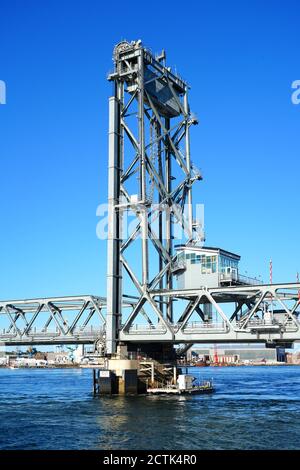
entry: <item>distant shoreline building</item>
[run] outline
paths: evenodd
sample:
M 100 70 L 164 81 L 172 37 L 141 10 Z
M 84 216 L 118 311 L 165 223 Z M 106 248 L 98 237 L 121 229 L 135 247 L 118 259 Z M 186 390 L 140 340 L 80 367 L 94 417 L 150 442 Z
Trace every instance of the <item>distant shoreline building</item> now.
M 215 362 L 215 358 L 217 354 L 219 364 L 220 363 L 225 363 L 229 364 L 238 363 L 248 363 L 255 362 L 267 363 L 286 362 L 286 354 L 285 349 L 280 347 L 274 348 L 266 348 L 265 345 L 243 345 L 231 347 L 228 345 L 216 346 L 218 347 L 212 346 L 204 347 L 192 347 L 187 353 L 187 361 L 190 362 L 204 361 Z

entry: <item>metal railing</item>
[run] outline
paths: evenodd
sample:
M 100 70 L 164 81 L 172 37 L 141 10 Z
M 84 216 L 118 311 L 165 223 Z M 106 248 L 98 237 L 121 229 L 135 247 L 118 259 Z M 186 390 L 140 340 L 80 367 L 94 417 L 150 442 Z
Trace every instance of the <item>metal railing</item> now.
M 278 320 L 274 319 L 272 321 L 263 319 L 264 318 L 258 318 L 256 319 L 252 319 L 248 321 L 246 325 L 246 329 L 254 329 L 257 327 L 265 327 L 266 329 L 272 327 L 276 328 L 274 327 L 282 328 L 286 331 L 293 331 L 300 327 L 300 323 L 298 319 L 296 317 L 295 320 L 299 325 L 299 327 L 295 324 L 291 318 L 284 322 L 279 322 Z M 244 329 L 245 327 L 245 319 L 244 321 L 240 321 L 235 323 L 236 328 Z
M 90 338 L 94 338 L 96 339 L 104 334 L 104 330 L 100 328 L 93 326 L 89 326 L 91 327 L 82 329 L 79 327 L 75 328 L 71 331 L 62 332 L 58 327 L 49 329 L 42 329 L 34 328 L 27 330 L 23 329 L 18 331 L 15 329 L 11 329 L 9 330 L 4 328 L 0 329 L 0 341 L 15 340 L 24 339 L 24 341 L 32 338 L 35 342 L 39 339 L 51 338 L 56 339 L 56 338 L 63 339 L 74 339 L 75 342 L 77 339 Z
M 153 325 L 155 324 L 147 324 L 141 325 L 143 324 L 137 324 L 130 326 L 129 330 L 128 331 L 129 334 L 140 334 L 145 332 L 149 334 L 157 332 L 162 333 L 167 331 L 167 330 L 164 324 L 158 323 L 160 324 Z
M 220 273 L 219 275 L 219 279 L 220 283 L 225 282 L 230 282 L 242 284 L 247 285 L 262 285 L 263 283 L 264 282 L 256 278 L 252 278 L 247 276 L 241 275 L 239 273 L 233 272 L 229 272 L 231 273 Z
M 214 323 L 210 322 L 192 322 L 187 324 L 183 329 L 185 332 L 189 332 L 193 331 L 209 333 L 226 331 L 227 327 L 226 323 L 223 320 L 222 322 L 218 322 Z M 176 324 L 179 325 L 181 324 Z

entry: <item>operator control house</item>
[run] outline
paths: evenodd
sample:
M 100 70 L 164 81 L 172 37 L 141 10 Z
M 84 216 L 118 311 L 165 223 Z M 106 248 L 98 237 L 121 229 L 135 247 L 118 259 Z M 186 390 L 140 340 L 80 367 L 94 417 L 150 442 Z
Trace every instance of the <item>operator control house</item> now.
M 220 248 L 208 247 L 200 247 L 181 245 L 176 246 L 177 254 L 177 266 L 176 273 L 178 289 L 187 289 L 203 287 L 216 287 L 238 285 L 250 285 L 261 284 L 260 280 L 247 277 L 239 274 L 239 266 L 240 256 Z

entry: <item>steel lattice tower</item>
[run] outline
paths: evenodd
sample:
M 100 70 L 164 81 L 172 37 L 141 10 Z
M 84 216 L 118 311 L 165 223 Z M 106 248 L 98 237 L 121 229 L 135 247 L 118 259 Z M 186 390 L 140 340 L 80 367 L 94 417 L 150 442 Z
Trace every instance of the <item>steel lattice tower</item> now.
M 192 184 L 201 178 L 200 174 L 191 163 L 190 152 L 190 126 L 198 122 L 191 114 L 188 101 L 188 84 L 166 67 L 164 50 L 160 56 L 156 57 L 142 45 L 141 41 L 131 43 L 121 42 L 114 49 L 114 72 L 109 75 L 108 79 L 113 82 L 114 94 L 109 100 L 109 117 L 108 236 L 107 299 L 106 343 L 108 355 L 115 352 L 121 321 L 124 329 L 129 328 L 138 314 L 142 314 L 149 323 L 153 322 L 147 313 L 149 307 L 157 318 L 157 323 L 166 324 L 173 321 L 173 299 L 155 299 L 152 294 L 155 287 L 172 289 L 174 273 L 178 267 L 173 249 L 173 230 L 175 223 L 182 227 L 186 244 L 197 242 L 197 224 L 193 221 L 192 200 Z M 137 294 L 135 306 L 126 319 L 122 318 L 122 299 L 125 294 L 124 271 L 129 279 L 129 295 L 132 294 L 131 286 Z M 132 232 L 124 236 L 122 221 L 129 212 L 134 213 L 137 221 Z M 134 251 L 134 256 L 126 254 L 134 243 L 139 245 Z M 137 275 L 136 261 L 141 268 L 141 273 Z

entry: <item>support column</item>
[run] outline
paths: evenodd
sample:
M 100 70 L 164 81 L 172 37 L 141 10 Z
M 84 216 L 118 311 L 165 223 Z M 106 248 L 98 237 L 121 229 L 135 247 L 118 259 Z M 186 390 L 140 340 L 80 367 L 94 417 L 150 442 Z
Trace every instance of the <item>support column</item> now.
M 140 192 L 139 196 L 140 201 L 143 206 L 141 212 L 141 224 L 142 246 L 142 282 L 144 289 L 147 287 L 149 279 L 148 254 L 148 216 L 145 204 L 147 199 L 146 176 L 145 142 L 144 115 L 144 51 L 141 47 L 139 58 L 138 56 L 139 74 L 139 80 L 138 84 L 139 88 L 138 99 L 138 116 L 139 148 L 140 170 Z
M 155 137 L 158 143 L 157 145 L 158 165 L 158 170 L 160 179 L 164 182 L 164 175 L 162 161 L 162 151 L 161 138 L 160 140 L 161 134 L 161 127 L 156 120 L 155 130 L 156 129 Z M 160 207 L 159 213 L 159 217 L 158 221 L 159 225 L 159 240 L 161 245 L 164 246 L 163 233 L 163 217 L 162 210 Z M 161 272 L 163 268 L 163 259 L 161 255 L 159 255 L 159 272 Z M 164 304 L 163 299 L 164 298 L 160 297 L 160 303 L 159 303 L 162 314 L 164 310 Z M 159 282 L 159 287 L 161 291 L 164 287 L 164 280 L 163 276 Z M 158 203 L 161 204 L 162 200 L 161 195 L 159 191 L 158 198 Z
M 122 298 L 121 287 L 120 245 L 121 241 L 120 225 L 121 225 L 116 206 L 119 202 L 120 190 L 121 156 L 120 129 L 120 100 L 115 96 L 109 99 L 109 157 L 108 180 L 108 229 L 107 252 L 107 305 L 106 328 L 106 349 L 108 354 L 114 354 L 116 351 L 116 347 L 119 324 L 119 319 L 121 316 L 121 302 Z M 116 95 L 120 94 L 117 85 L 116 88 Z
M 165 153 L 165 183 L 168 194 L 170 194 L 172 190 L 172 158 L 169 141 L 169 133 L 165 141 L 168 143 Z M 173 235 L 172 218 L 171 207 L 169 206 L 165 213 L 166 213 L 166 250 L 171 258 L 173 254 Z M 171 297 L 169 297 L 167 307 L 167 319 L 171 322 L 173 322 L 173 306 Z M 171 290 L 173 286 L 171 267 L 166 274 L 166 289 Z M 165 128 L 167 132 L 170 130 L 170 119 L 166 117 L 165 122 Z

